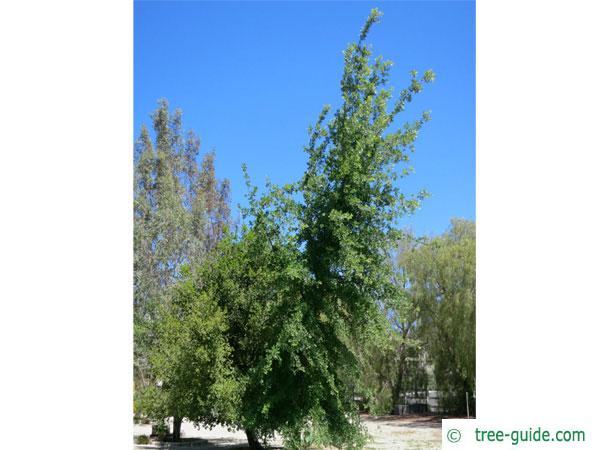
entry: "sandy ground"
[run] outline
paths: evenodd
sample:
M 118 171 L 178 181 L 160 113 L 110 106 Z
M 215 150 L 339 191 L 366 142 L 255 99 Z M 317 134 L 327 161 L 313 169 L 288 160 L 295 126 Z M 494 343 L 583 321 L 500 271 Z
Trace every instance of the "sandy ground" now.
M 363 416 L 362 421 L 366 425 L 372 440 L 364 449 L 409 450 L 426 450 L 441 449 L 441 419 L 429 417 L 369 416 Z M 241 449 L 246 446 L 246 438 L 244 433 L 240 431 L 233 432 L 218 426 L 212 429 L 204 428 L 197 429 L 192 424 L 185 422 L 182 425 L 183 442 L 177 444 L 169 443 L 145 445 L 135 445 L 137 450 L 154 448 L 173 449 L 187 448 L 191 449 L 214 450 L 222 449 L 226 450 Z M 134 435 L 150 435 L 151 425 L 134 425 Z M 270 443 L 276 448 L 281 448 L 281 441 L 277 441 Z
M 410 417 L 388 416 L 375 417 L 365 416 L 362 419 L 367 428 L 372 440 L 365 448 L 367 449 L 408 450 L 422 450 L 441 449 L 441 428 L 442 424 L 440 418 L 426 417 Z

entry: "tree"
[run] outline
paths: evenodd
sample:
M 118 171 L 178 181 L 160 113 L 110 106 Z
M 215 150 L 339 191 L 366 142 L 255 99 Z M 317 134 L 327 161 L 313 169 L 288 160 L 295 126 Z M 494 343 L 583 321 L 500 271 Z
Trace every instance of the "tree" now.
M 156 382 L 152 375 L 149 356 L 157 340 L 158 311 L 169 300 L 170 288 L 179 280 L 182 266 L 198 264 L 211 251 L 226 232 L 229 224 L 229 182 L 216 180 L 214 168 L 214 151 L 205 155 L 200 169 L 197 162 L 200 146 L 199 138 L 191 131 L 184 135 L 182 129 L 182 114 L 179 109 L 170 115 L 167 101 L 162 99 L 152 117 L 155 138 L 153 143 L 147 128 L 143 125 L 135 148 L 134 201 L 134 358 L 136 393 Z M 181 422 L 177 417 L 176 424 Z
M 453 219 L 449 230 L 440 236 L 429 238 L 416 238 L 408 232 L 400 241 L 394 259 L 393 283 L 397 289 L 383 308 L 389 323 L 388 334 L 377 343 L 363 349 L 364 369 L 361 374 L 360 383 L 361 392 L 366 394 L 369 406 L 374 412 L 383 413 L 388 412 L 394 404 L 402 403 L 402 393 L 407 389 L 416 391 L 415 385 L 428 388 L 428 374 L 418 367 L 414 367 L 414 362 L 420 362 L 433 369 L 436 387 L 444 393 L 441 406 L 450 412 L 459 414 L 466 413 L 465 393 L 469 394 L 471 411 L 476 411 L 472 396 L 475 386 L 475 224 L 466 220 Z
M 162 420 L 172 417 L 179 421 L 184 417 L 196 423 L 230 422 L 235 415 L 237 387 L 229 361 L 231 350 L 224 336 L 228 326 L 225 313 L 209 296 L 196 290 L 188 270 L 184 268 L 184 278 L 171 291 L 170 302 L 161 305 L 156 326 L 157 334 L 156 342 L 150 351 L 149 359 L 153 375 L 160 384 L 150 384 L 142 391 L 142 409 L 151 417 Z M 178 440 L 180 436 L 180 427 L 174 425 L 173 439 Z
M 425 192 L 408 198 L 397 185 L 397 165 L 409 161 L 409 153 L 421 127 L 430 118 L 428 113 L 396 130 L 387 132 L 395 118 L 422 88 L 422 84 L 434 80 L 433 71 L 428 71 L 419 79 L 413 70 L 408 88 L 401 91 L 399 97 L 388 112 L 391 90 L 385 87 L 391 63 L 380 58 L 370 61 L 371 49 L 364 43 L 369 30 L 382 14 L 373 9 L 360 34 L 359 41 L 349 46 L 344 53 L 345 65 L 341 83 L 343 104 L 325 126 L 330 107 L 325 107 L 311 133 L 306 149 L 309 158 L 306 172 L 296 189 L 303 198 L 293 211 L 298 213 L 298 241 L 302 270 L 292 272 L 305 274 L 300 280 L 298 301 L 288 301 L 277 341 L 268 350 L 268 373 L 261 386 L 270 387 L 261 390 L 257 404 L 270 405 L 268 414 L 257 415 L 260 421 L 283 431 L 291 446 L 298 446 L 308 432 L 313 444 L 353 447 L 362 445 L 362 435 L 349 381 L 358 376 L 359 366 L 353 343 L 369 341 L 377 332 L 385 319 L 381 307 L 393 290 L 388 253 L 399 234 L 394 226 L 398 217 L 416 210 Z M 282 403 L 277 403 L 287 396 L 295 400 L 289 413 L 281 414 Z
M 379 414 L 388 414 L 395 405 L 404 403 L 403 394 L 408 386 L 414 386 L 415 371 L 411 361 L 418 360 L 422 355 L 422 343 L 419 333 L 418 320 L 419 308 L 414 299 L 408 292 L 408 276 L 405 268 L 401 263 L 403 255 L 416 246 L 419 241 L 411 232 L 404 232 L 390 256 L 392 267 L 391 278 L 392 286 L 389 297 L 381 305 L 383 315 L 387 318 L 385 325 L 385 332 L 375 343 L 361 348 L 362 369 L 359 384 L 359 392 L 365 396 L 366 405 L 370 411 Z
M 345 66 L 341 84 L 343 105 L 329 117 L 330 107 L 325 107 L 309 134 L 307 170 L 300 181 L 281 187 L 269 184 L 261 196 L 249 185 L 249 206 L 243 211 L 244 223 L 238 235 L 219 243 L 215 254 L 201 265 L 194 278 L 194 287 L 200 295 L 209 297 L 227 316 L 226 340 L 231 349 L 230 361 L 239 394 L 238 415 L 229 424 L 245 429 L 251 449 L 258 449 L 277 432 L 284 437 L 286 448 L 333 445 L 340 448 L 361 448 L 365 439 L 353 398 L 352 383 L 359 375 L 359 357 L 355 343 L 370 341 L 378 336 L 386 320 L 382 307 L 395 290 L 391 279 L 392 269 L 388 254 L 398 238 L 396 219 L 417 209 L 425 193 L 408 196 L 400 190 L 397 180 L 410 172 L 406 168 L 398 175 L 398 165 L 407 163 L 419 130 L 429 118 L 428 114 L 397 129 L 390 128 L 394 119 L 434 76 L 428 69 L 420 79 L 412 71 L 410 84 L 387 109 L 393 93 L 386 86 L 391 62 L 378 58 L 371 62 L 371 49 L 364 43 L 369 30 L 382 14 L 374 9 L 361 30 L 359 41 L 349 46 L 344 53 Z
M 403 254 L 401 262 L 406 270 L 409 282 L 408 292 L 412 297 L 419 309 L 419 327 L 425 348 L 434 366 L 434 370 L 437 386 L 446 394 L 443 399 L 445 408 L 454 413 L 466 413 L 465 393 L 472 395 L 475 391 L 475 244 L 476 238 L 475 223 L 464 220 L 453 219 L 449 230 L 442 235 L 428 240 L 410 251 Z M 470 403 L 470 411 L 475 412 L 474 403 Z

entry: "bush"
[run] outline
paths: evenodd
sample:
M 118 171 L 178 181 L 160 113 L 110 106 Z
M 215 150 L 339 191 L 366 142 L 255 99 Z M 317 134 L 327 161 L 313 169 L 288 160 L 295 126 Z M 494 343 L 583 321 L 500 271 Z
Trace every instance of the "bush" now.
M 160 422 L 152 426 L 152 435 L 157 437 L 159 440 L 163 441 L 169 433 L 169 427 L 167 423 L 163 422 Z
M 149 444 L 150 442 L 150 440 L 148 436 L 144 435 L 141 435 L 136 437 L 136 444 Z

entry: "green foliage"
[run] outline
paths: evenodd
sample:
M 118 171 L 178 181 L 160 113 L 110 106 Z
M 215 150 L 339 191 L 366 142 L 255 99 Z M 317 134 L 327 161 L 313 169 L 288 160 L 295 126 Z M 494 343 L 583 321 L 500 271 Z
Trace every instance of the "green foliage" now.
M 389 294 L 381 306 L 387 320 L 386 327 L 386 332 L 381 342 L 367 347 L 364 356 L 363 370 L 361 372 L 361 389 L 367 396 L 371 412 L 378 414 L 390 413 L 394 405 L 404 403 L 403 395 L 407 387 L 414 386 L 418 372 L 411 360 L 418 358 L 422 351 L 422 344 L 419 334 L 418 324 L 419 308 L 415 300 L 407 291 L 409 281 L 406 269 L 400 262 L 404 254 L 415 246 L 418 241 L 409 233 L 403 233 L 390 256 L 393 263 L 390 280 L 391 284 Z
M 358 43 L 350 45 L 344 53 L 345 66 L 341 84 L 343 104 L 325 125 L 330 107 L 325 107 L 311 132 L 306 151 L 309 157 L 307 170 L 300 182 L 290 188 L 290 194 L 300 193 L 301 201 L 297 202 L 283 189 L 273 188 L 259 201 L 251 206 L 252 232 L 258 227 L 266 226 L 270 240 L 286 243 L 282 265 L 274 268 L 279 276 L 294 276 L 285 282 L 281 305 L 274 309 L 274 335 L 268 336 L 265 356 L 261 358 L 248 387 L 251 424 L 268 434 L 276 429 L 282 433 L 288 446 L 295 449 L 308 435 L 313 445 L 331 445 L 344 448 L 360 448 L 364 443 L 364 433 L 360 426 L 353 398 L 352 381 L 358 377 L 360 368 L 355 342 L 369 343 L 380 334 L 385 318 L 381 306 L 395 289 L 390 279 L 392 271 L 387 254 L 399 235 L 393 226 L 399 217 L 415 210 L 425 194 L 408 197 L 398 188 L 398 164 L 407 164 L 412 146 L 428 115 L 389 132 L 393 120 L 422 88 L 422 83 L 432 80 L 431 72 L 419 80 L 413 72 L 410 86 L 402 91 L 388 112 L 391 89 L 385 88 L 391 63 L 370 59 L 371 51 L 363 42 L 371 26 L 382 15 L 374 9 L 363 29 Z M 278 217 L 290 217 L 284 227 Z M 265 207 L 277 205 L 272 211 Z
M 360 392 L 366 396 L 370 411 L 377 414 L 389 412 L 395 404 L 404 404 L 404 392 L 424 391 L 435 385 L 437 390 L 442 391 L 442 407 L 452 413 L 466 413 L 465 392 L 473 396 L 475 384 L 475 224 L 469 221 L 453 219 L 449 230 L 441 236 L 427 239 L 418 239 L 408 233 L 398 242 L 392 279 L 396 290 L 382 306 L 389 321 L 389 329 L 382 343 L 365 347 L 363 356 L 364 362 L 359 385 Z M 434 379 L 430 379 L 429 370 L 433 370 Z M 476 410 L 472 401 L 469 410 Z
M 138 437 L 137 435 L 135 442 L 139 445 L 146 445 L 150 443 L 150 440 L 148 436 L 144 435 L 139 435 Z
M 150 353 L 151 372 L 160 385 L 148 385 L 142 392 L 142 409 L 154 419 L 165 419 L 172 416 L 185 417 L 190 421 L 208 423 L 225 422 L 232 419 L 237 398 L 237 387 L 229 361 L 231 349 L 224 337 L 228 326 L 225 314 L 206 293 L 197 291 L 188 275 L 173 289 L 170 302 L 162 306 L 157 326 L 157 341 Z
M 169 433 L 169 424 L 164 421 L 159 421 L 157 424 L 153 425 L 152 430 L 152 435 L 157 437 L 159 441 L 164 441 L 166 437 Z
M 181 128 L 182 122 L 180 109 L 169 115 L 168 103 L 163 99 L 152 116 L 155 139 L 154 146 L 147 129 L 143 126 L 136 147 L 135 163 L 134 232 L 135 306 L 144 313 L 152 299 L 160 296 L 162 290 L 172 284 L 176 279 L 182 264 L 194 264 L 200 261 L 206 252 L 211 251 L 227 229 L 229 222 L 229 181 L 218 182 L 215 177 L 214 164 L 215 156 L 213 152 L 204 155 L 201 168 L 197 163 L 200 145 L 199 140 L 193 132 L 188 132 L 184 138 Z
M 200 146 L 199 138 L 192 132 L 182 133 L 182 112 L 178 110 L 171 114 L 167 102 L 163 99 L 152 116 L 154 143 L 147 128 L 143 125 L 135 150 L 134 199 L 134 357 L 136 388 L 152 384 L 148 355 L 156 339 L 155 320 L 161 305 L 167 301 L 169 289 L 178 279 L 181 268 L 184 264 L 197 264 L 215 247 L 217 242 L 225 233 L 229 224 L 229 181 L 216 181 L 214 170 L 214 153 L 204 154 L 201 168 L 197 163 Z
M 454 219 L 448 232 L 438 237 L 430 239 L 404 255 L 402 262 L 406 269 L 411 284 L 408 290 L 419 308 L 420 333 L 430 358 L 435 368 L 435 376 L 438 388 L 446 393 L 443 405 L 453 413 L 466 413 L 465 392 L 475 393 L 475 246 L 476 238 L 475 223 L 464 220 Z M 470 404 L 470 409 L 474 412 L 474 405 Z

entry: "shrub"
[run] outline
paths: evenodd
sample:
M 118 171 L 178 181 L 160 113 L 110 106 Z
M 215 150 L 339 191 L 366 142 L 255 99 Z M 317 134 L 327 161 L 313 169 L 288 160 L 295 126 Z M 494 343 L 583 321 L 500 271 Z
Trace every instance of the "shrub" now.
M 156 436 L 160 441 L 164 440 L 169 432 L 169 427 L 167 423 L 163 422 L 160 422 L 152 426 L 152 435 Z
M 150 440 L 148 436 L 144 435 L 141 435 L 136 437 L 136 444 L 149 444 L 150 442 Z

